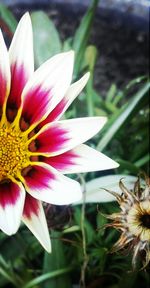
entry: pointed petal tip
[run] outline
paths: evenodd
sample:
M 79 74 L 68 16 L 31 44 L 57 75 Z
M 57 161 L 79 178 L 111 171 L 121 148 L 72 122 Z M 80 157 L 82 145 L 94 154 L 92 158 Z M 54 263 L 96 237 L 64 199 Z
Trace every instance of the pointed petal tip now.
M 90 72 L 89 71 L 83 75 L 81 79 L 77 80 L 80 81 L 82 81 L 83 84 L 84 82 L 83 86 L 84 84 L 83 89 L 84 87 L 87 83 L 90 77 Z
M 20 21 L 22 22 L 25 21 L 29 21 L 31 24 L 31 20 L 29 12 L 28 11 L 21 17 Z
M 69 54 L 73 56 L 75 55 L 75 51 L 73 50 L 69 50 L 68 52 L 64 52 L 69 55 Z
M 24 31 L 30 30 L 28 31 L 32 31 L 32 27 L 31 18 L 29 12 L 26 12 L 20 19 L 20 20 L 17 26 L 16 31 L 20 31 L 20 34 L 24 32 L 25 34 L 26 32 Z
M 40 243 L 46 251 L 46 252 L 50 254 L 52 251 L 51 242 L 50 237 L 46 237 L 45 240 L 43 236 L 43 239 L 39 239 L 35 234 L 35 236 Z
M 95 121 L 95 125 L 97 126 L 97 132 L 95 133 L 98 133 L 103 127 L 106 123 L 107 121 L 107 117 L 105 116 L 95 116 L 91 117 L 87 117 L 91 123 L 93 122 L 94 123 Z
M 105 116 L 100 116 L 102 117 L 98 117 L 100 122 L 105 124 L 107 121 L 107 117 Z
M 69 58 L 73 60 L 74 63 L 75 54 L 74 50 L 71 50 L 67 52 L 63 52 L 64 55 Z
M 106 170 L 115 169 L 119 167 L 120 165 L 116 162 L 109 158 L 109 162 L 110 160 L 108 168 L 106 168 Z
M 75 52 L 72 50 L 70 51 L 68 57 L 69 55 L 70 59 L 72 59 L 74 65 L 75 56 Z
M 51 252 L 51 242 L 49 234 L 49 232 L 47 224 L 43 207 L 41 202 L 37 200 L 28 194 L 27 193 L 25 201 L 24 210 L 22 218 L 22 220 L 24 223 L 29 229 L 41 244 L 45 250 L 49 253 Z
M 90 74 L 91 74 L 89 70 L 84 76 L 88 79 L 90 78 Z
M 117 168 L 121 165 L 115 161 L 113 161 L 114 168 Z
M 51 242 L 50 240 L 48 244 L 47 242 L 47 246 L 46 244 L 45 247 L 44 247 L 48 254 L 49 252 L 49 255 L 52 251 Z

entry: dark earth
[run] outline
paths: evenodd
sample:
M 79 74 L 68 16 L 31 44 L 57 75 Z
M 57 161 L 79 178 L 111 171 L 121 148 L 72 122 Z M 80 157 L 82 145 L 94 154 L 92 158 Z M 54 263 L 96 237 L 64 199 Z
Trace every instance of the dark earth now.
M 149 63 L 149 49 L 148 40 L 149 36 L 148 27 L 148 17 L 144 19 L 145 15 L 135 15 L 131 13 L 133 8 L 132 6 L 128 6 L 125 11 L 110 8 L 109 5 L 106 7 L 99 7 L 94 21 L 93 28 L 91 33 L 90 44 L 95 44 L 99 51 L 98 61 L 97 59 L 95 74 L 95 86 L 102 95 L 105 95 L 111 84 L 116 83 L 119 89 L 123 89 L 130 80 L 143 75 L 148 75 Z M 31 11 L 39 9 L 45 10 L 57 26 L 62 40 L 74 34 L 79 24 L 82 17 L 86 11 L 87 5 L 84 6 L 82 1 L 49 1 L 49 5 L 44 3 L 48 1 L 40 1 L 43 4 L 28 4 L 23 4 L 26 1 L 21 1 L 20 4 L 12 5 L 11 9 L 19 19 L 24 12 L 28 10 Z M 78 5 L 74 3 L 78 2 Z

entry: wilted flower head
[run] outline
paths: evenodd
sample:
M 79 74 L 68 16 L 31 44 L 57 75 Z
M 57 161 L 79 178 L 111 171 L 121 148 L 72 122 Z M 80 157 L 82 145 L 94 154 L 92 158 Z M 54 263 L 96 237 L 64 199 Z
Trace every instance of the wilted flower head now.
M 47 251 L 51 250 L 49 235 L 41 200 L 52 204 L 61 205 L 73 203 L 81 198 L 81 189 L 79 183 L 62 175 L 64 174 L 109 169 L 117 167 L 117 163 L 100 153 L 87 146 L 82 144 L 97 133 L 103 126 L 106 121 L 106 117 L 84 118 L 59 121 L 60 118 L 71 103 L 84 87 L 88 81 L 89 73 L 85 74 L 81 79 L 74 84 L 70 85 L 72 77 L 74 57 L 74 52 L 70 52 L 58 54 L 47 61 L 38 69 L 34 72 L 32 29 L 30 17 L 27 12 L 19 23 L 8 52 L 1 32 L 0 33 L 0 229 L 4 232 L 9 235 L 16 233 L 22 220 L 37 238 Z
M 107 218 L 114 220 L 112 223 L 105 226 L 113 227 L 121 231 L 122 233 L 119 239 L 112 248 L 111 252 L 115 252 L 126 247 L 128 251 L 132 250 L 130 251 L 133 253 L 132 264 L 135 269 L 138 259 L 141 258 L 143 263 L 143 267 L 147 266 L 150 260 L 150 185 L 149 180 L 150 179 L 146 178 L 145 188 L 142 188 L 140 184 L 140 179 L 137 180 L 134 186 L 133 190 L 130 191 L 126 188 L 121 180 L 120 181 L 119 185 L 122 191 L 122 196 L 117 193 L 110 191 L 109 192 L 115 196 L 118 203 L 119 203 L 121 211 L 118 213 L 113 213 L 112 215 L 108 215 Z

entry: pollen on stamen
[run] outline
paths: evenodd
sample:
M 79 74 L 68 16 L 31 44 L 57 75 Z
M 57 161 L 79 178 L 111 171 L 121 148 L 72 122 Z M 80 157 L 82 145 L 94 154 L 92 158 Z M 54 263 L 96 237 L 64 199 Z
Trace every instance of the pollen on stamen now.
M 30 161 L 30 152 L 28 149 L 28 145 L 26 144 L 28 139 L 27 137 L 23 136 L 23 135 L 21 131 L 17 131 L 7 124 L 6 126 L 1 128 L 0 135 L 0 181 L 11 178 L 11 177 L 16 178 L 17 178 L 18 173 L 20 173 L 23 169 L 29 165 Z

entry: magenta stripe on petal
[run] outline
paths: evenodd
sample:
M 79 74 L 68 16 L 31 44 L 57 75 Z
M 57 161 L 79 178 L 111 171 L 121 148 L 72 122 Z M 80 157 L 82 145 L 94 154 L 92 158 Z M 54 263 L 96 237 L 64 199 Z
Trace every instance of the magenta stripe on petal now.
M 50 92 L 50 90 L 43 90 L 41 86 L 40 85 L 33 88 L 29 91 L 28 92 L 26 96 L 25 94 L 23 105 L 22 116 L 25 120 L 31 124 L 33 124 L 41 120 L 41 119 L 45 114 L 46 113 L 50 102 L 50 97 L 51 99 L 52 95 Z
M 7 86 L 6 80 L 2 74 L 1 72 L 0 74 L 0 107 L 2 107 L 5 99 Z
M 4 209 L 7 205 L 15 205 L 19 197 L 20 193 L 20 187 L 16 184 L 12 182 L 3 182 L 5 183 L 0 183 L 0 207 L 1 205 Z
M 39 193 L 40 191 L 40 189 L 44 189 L 44 187 L 49 187 L 50 189 L 50 180 L 54 180 L 55 179 L 55 175 L 47 169 L 44 168 L 36 165 L 32 167 L 32 168 L 26 176 L 24 176 L 24 178 L 26 182 L 28 187 L 32 189 L 36 188 L 39 189 Z
M 39 204 L 38 200 L 37 200 L 30 195 L 28 194 L 26 194 L 24 209 L 23 214 L 24 216 L 31 219 L 33 214 L 38 215 L 39 209 Z
M 69 167 L 74 165 L 75 163 L 76 165 L 76 160 L 79 156 L 72 151 L 70 151 L 63 153 L 63 154 L 51 157 L 44 157 L 43 156 L 42 161 L 48 164 L 54 168 L 60 171 L 63 170 L 65 170 L 65 168 L 69 168 Z
M 21 94 L 25 85 L 26 84 L 28 79 L 26 71 L 22 64 L 21 66 L 17 66 L 17 64 L 13 64 L 11 67 L 11 87 L 10 94 L 8 98 L 8 106 L 12 108 L 19 108 L 21 104 Z
M 36 138 L 37 144 L 37 152 L 49 153 L 56 152 L 60 149 L 64 147 L 65 147 L 65 143 L 68 143 L 69 138 L 68 135 L 68 131 L 56 126 L 54 127 L 50 127 L 39 134 L 40 135 Z
M 57 105 L 50 113 L 45 120 L 44 120 L 40 123 L 38 127 L 40 128 L 47 124 L 52 122 L 58 119 L 59 117 L 62 113 L 66 105 L 67 102 L 64 97 Z

